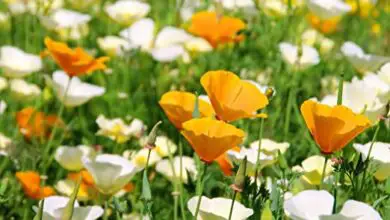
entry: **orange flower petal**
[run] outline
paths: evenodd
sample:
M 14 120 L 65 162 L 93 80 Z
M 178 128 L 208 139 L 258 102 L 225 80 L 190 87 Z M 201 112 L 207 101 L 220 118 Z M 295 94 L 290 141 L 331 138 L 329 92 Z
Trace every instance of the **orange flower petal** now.
M 263 114 L 257 115 L 256 112 L 268 105 L 268 99 L 256 86 L 249 82 L 242 80 L 232 72 L 220 70 L 222 71 L 210 71 L 204 74 L 201 79 L 201 83 L 209 97 L 218 118 L 225 121 L 232 121 L 245 118 L 250 118 L 258 116 L 261 117 L 266 117 Z
M 220 156 L 225 152 L 230 149 L 238 145 L 243 141 L 244 133 L 242 130 L 238 129 L 232 125 L 226 123 L 222 121 L 215 120 L 208 118 L 202 118 L 200 119 L 193 119 L 183 123 L 183 128 L 182 133 L 194 150 L 199 156 L 202 160 L 209 163 L 213 161 Z
M 191 93 L 175 91 L 171 91 L 164 94 L 159 102 L 160 105 L 164 111 L 170 121 L 174 124 L 176 128 L 181 129 L 183 123 L 191 119 L 192 119 L 192 114 L 194 110 L 196 96 Z M 199 98 L 199 110 L 202 117 L 207 117 L 211 116 L 215 114 L 213 109 L 210 104 L 203 100 Z
M 229 159 L 226 153 L 224 153 L 215 160 L 218 164 L 223 172 L 226 176 L 230 176 L 233 175 L 233 165 Z
M 18 172 L 15 174 L 17 179 L 18 179 L 22 186 L 24 192 L 27 197 L 34 199 L 42 199 L 48 196 L 54 195 L 55 193 L 54 189 L 51 187 L 41 187 L 40 184 L 40 174 L 34 171 L 21 171 L 23 172 Z

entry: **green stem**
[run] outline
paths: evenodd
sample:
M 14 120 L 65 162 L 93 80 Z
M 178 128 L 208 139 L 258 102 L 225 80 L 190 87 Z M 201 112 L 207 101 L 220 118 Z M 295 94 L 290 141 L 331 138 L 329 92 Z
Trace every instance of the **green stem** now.
M 229 215 L 229 216 L 228 220 L 231 220 L 232 218 L 233 211 L 234 207 L 235 200 L 237 195 L 237 191 L 235 189 L 234 192 L 233 196 L 230 210 Z
M 344 74 L 342 73 L 341 72 L 340 76 L 338 88 L 337 104 L 338 105 L 342 105 L 343 89 Z
M 371 154 L 373 146 L 377 138 L 379 132 L 380 126 L 380 122 L 378 122 L 373 138 L 371 142 L 368 154 L 366 159 L 367 161 L 367 163 L 364 169 L 362 179 L 360 190 L 361 193 L 364 188 L 366 177 L 366 172 L 369 165 L 370 159 Z
M 255 180 L 254 180 L 256 184 L 254 185 L 257 185 L 258 169 L 259 164 L 260 166 L 260 158 L 261 148 L 262 140 L 263 136 L 264 124 L 265 119 L 263 118 L 261 118 L 259 133 L 258 140 L 259 141 L 258 145 L 258 149 L 256 162 L 255 169 Z
M 193 219 L 196 220 L 199 213 L 199 210 L 201 202 L 203 190 L 204 181 L 203 180 L 205 176 L 207 170 L 208 164 L 204 163 L 203 167 L 203 171 L 201 176 L 197 181 L 197 185 L 198 197 L 199 195 L 198 200 L 195 212 L 195 214 Z
M 329 157 L 327 156 L 325 156 L 325 159 L 323 167 L 321 180 L 319 188 L 322 189 L 324 180 L 326 173 L 325 174 L 326 170 L 327 164 Z
M 108 220 L 108 206 L 109 208 L 108 203 L 108 199 L 106 199 L 104 203 L 104 211 L 105 209 L 103 217 L 104 220 Z
M 180 206 L 182 218 L 184 220 L 186 220 L 184 201 L 183 191 L 182 176 L 182 160 L 183 154 L 182 143 L 179 138 L 179 151 L 180 161 L 179 179 L 180 180 L 179 183 L 180 201 Z

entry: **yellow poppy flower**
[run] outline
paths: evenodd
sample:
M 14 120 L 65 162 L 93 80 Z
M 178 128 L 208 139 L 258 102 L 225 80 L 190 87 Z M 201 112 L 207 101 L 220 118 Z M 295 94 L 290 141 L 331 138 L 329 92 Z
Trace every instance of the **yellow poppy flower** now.
M 103 63 L 109 60 L 109 57 L 102 57 L 95 59 L 87 53 L 80 47 L 73 49 L 69 48 L 65 43 L 59 42 L 54 41 L 47 36 L 44 41 L 48 51 L 55 61 L 68 75 L 72 77 L 86 74 L 98 70 L 102 70 L 106 69 L 106 65 Z
M 170 121 L 174 124 L 177 129 L 182 129 L 182 123 L 192 119 L 192 114 L 194 110 L 196 96 L 194 94 L 187 92 L 171 91 L 164 94 L 160 99 L 159 103 L 162 108 Z M 201 117 L 207 117 L 211 116 L 215 114 L 213 109 L 211 105 L 207 102 L 199 98 L 199 109 Z
M 301 107 L 301 111 L 305 120 L 306 124 L 319 147 L 322 153 L 326 154 L 330 154 L 339 150 L 346 146 L 348 143 L 370 126 L 370 122 L 368 118 L 362 115 L 358 115 L 354 113 L 347 107 L 339 105 L 332 107 L 318 103 L 312 100 L 306 100 Z
M 260 90 L 256 85 L 248 81 L 242 80 L 232 72 L 219 70 L 221 71 L 210 71 L 203 75 L 201 79 L 201 83 L 209 98 L 216 113 L 218 119 L 225 121 L 233 121 L 244 118 L 263 117 L 267 116 L 264 114 L 257 114 L 256 112 L 268 105 L 268 99 Z
M 213 47 L 217 47 L 219 44 L 223 44 L 231 42 L 237 42 L 243 40 L 244 36 L 237 33 L 246 27 L 245 23 L 241 20 L 237 18 L 225 16 L 220 16 L 215 12 L 203 11 L 197 13 L 193 15 L 191 20 L 191 24 L 188 30 L 193 34 L 201 37 L 207 40 Z
M 201 159 L 207 163 L 210 163 L 222 155 L 228 150 L 233 148 L 238 145 L 243 141 L 244 131 L 224 122 L 208 118 L 202 118 L 200 119 L 193 119 L 183 123 L 183 129 L 181 133 L 184 136 Z

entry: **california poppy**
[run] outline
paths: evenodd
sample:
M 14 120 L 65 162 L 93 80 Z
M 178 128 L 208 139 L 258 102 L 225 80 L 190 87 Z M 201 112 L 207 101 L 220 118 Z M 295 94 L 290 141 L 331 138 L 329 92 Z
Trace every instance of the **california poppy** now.
M 234 167 L 232 162 L 229 158 L 227 152 L 218 157 L 215 161 L 216 162 L 217 162 L 223 173 L 227 176 L 231 176 L 233 173 L 233 167 Z M 231 150 L 239 152 L 240 150 L 240 148 L 239 147 L 235 147 L 231 149 Z
M 161 98 L 159 103 L 162 108 L 170 121 L 174 124 L 176 128 L 181 129 L 182 127 L 182 123 L 192 119 L 192 114 L 194 110 L 196 97 L 194 94 L 187 92 L 171 91 L 164 94 Z M 201 117 L 207 117 L 211 116 L 215 114 L 213 109 L 211 105 L 207 102 L 199 98 L 199 109 Z
M 191 20 L 191 24 L 188 30 L 192 33 L 205 39 L 214 47 L 216 47 L 221 44 L 232 42 L 237 42 L 242 40 L 244 36 L 237 33 L 246 27 L 245 23 L 241 19 L 225 16 L 220 16 L 215 12 L 203 11 L 197 13 L 193 15 Z
M 41 186 L 41 182 L 40 177 L 38 173 L 34 171 L 25 171 L 21 172 L 17 172 L 16 174 L 16 178 L 18 179 L 22 186 L 24 193 L 30 198 L 39 200 L 49 196 L 55 195 L 55 192 L 53 188 L 48 186 L 42 187 Z
M 82 200 L 86 200 L 96 198 L 98 194 L 98 192 L 95 186 L 93 179 L 91 175 L 88 171 L 84 170 L 81 170 L 83 171 L 73 173 L 69 173 L 67 176 L 67 180 L 68 179 L 75 182 L 73 183 L 78 183 L 76 182 L 80 180 L 79 179 L 81 176 L 81 181 L 78 194 L 78 198 Z
M 216 113 L 218 119 L 226 121 L 232 121 L 245 118 L 260 117 L 266 117 L 266 114 L 256 114 L 257 110 L 264 108 L 268 103 L 268 99 L 260 90 L 256 85 L 248 81 L 242 80 L 232 72 L 220 70 L 221 71 L 209 71 L 201 77 L 201 83 L 209 98 Z
M 65 43 L 59 42 L 54 41 L 47 36 L 45 39 L 45 44 L 50 54 L 58 65 L 70 76 L 77 76 L 86 74 L 98 70 L 102 70 L 106 69 L 106 65 L 103 63 L 109 60 L 109 57 L 102 57 L 95 59 L 82 49 L 83 48 L 78 47 L 74 49 L 69 48 Z
M 322 153 L 326 154 L 330 154 L 339 150 L 346 146 L 348 143 L 370 126 L 370 122 L 368 118 L 362 115 L 358 115 L 354 113 L 347 107 L 339 105 L 332 107 L 322 104 L 316 102 L 311 100 L 307 100 L 302 104 L 301 109 L 305 122 Z
M 187 140 L 195 151 L 204 162 L 210 163 L 222 155 L 228 150 L 233 148 L 238 145 L 243 141 L 244 131 L 222 121 L 215 120 L 210 118 L 202 118 L 198 119 L 192 119 L 184 123 L 183 124 L 183 129 L 181 132 L 182 134 Z
M 334 33 L 337 29 L 337 27 L 341 19 L 340 17 L 335 17 L 330 19 L 324 20 L 322 20 L 318 17 L 313 14 L 308 14 L 307 17 L 307 19 L 313 28 L 325 34 L 329 34 Z
M 19 128 L 22 134 L 28 139 L 32 137 L 45 137 L 50 136 L 51 130 L 54 126 L 64 126 L 63 121 L 54 115 L 45 115 L 45 113 L 37 111 L 34 107 L 28 107 L 16 113 L 16 120 Z

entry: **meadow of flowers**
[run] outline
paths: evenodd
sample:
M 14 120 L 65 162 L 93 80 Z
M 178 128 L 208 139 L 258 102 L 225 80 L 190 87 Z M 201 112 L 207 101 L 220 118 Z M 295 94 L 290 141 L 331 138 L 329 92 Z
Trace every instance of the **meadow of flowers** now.
M 132 220 L 161 219 L 242 220 L 246 219 L 281 220 L 390 220 L 390 1 L 385 0 L 54 0 L 0 0 L 0 220 L 88 220 L 101 219 Z

